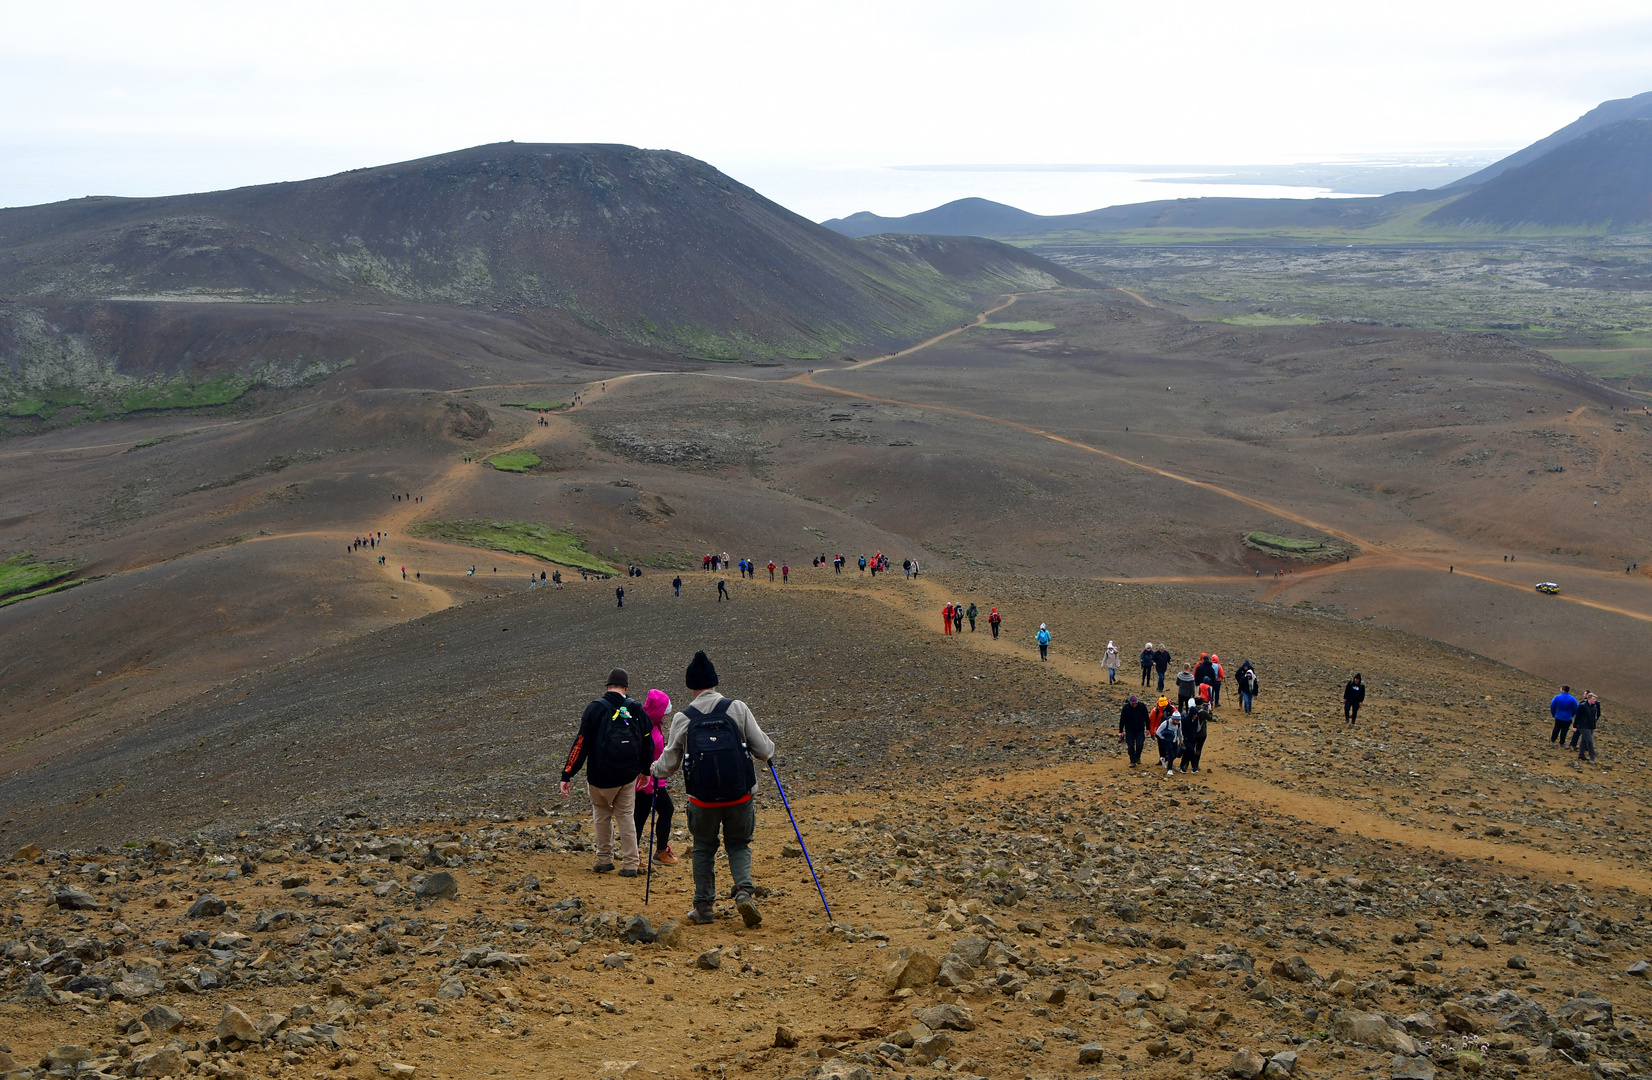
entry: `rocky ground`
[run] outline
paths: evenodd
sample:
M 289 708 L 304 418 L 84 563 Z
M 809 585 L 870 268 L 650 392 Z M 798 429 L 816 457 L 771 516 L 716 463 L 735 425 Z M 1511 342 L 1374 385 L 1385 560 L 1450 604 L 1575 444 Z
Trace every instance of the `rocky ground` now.
M 180 707 L 93 761 L 64 762 L 8 782 L 0 915 L 0 1041 L 16 1069 L 0 1075 L 536 1076 L 1011 1077 L 1220 1074 L 1266 1076 L 1629 1075 L 1647 1072 L 1645 718 L 1619 711 L 1602 731 L 1602 762 L 1582 768 L 1546 744 L 1540 681 L 1457 650 L 1381 628 L 1169 589 L 991 575 L 880 581 L 826 573 L 786 586 L 742 582 L 734 603 L 717 605 L 702 574 L 676 599 L 658 574 L 634 582 L 622 612 L 603 583 L 467 603 L 297 661 Z M 765 779 L 756 849 L 764 924 L 748 930 L 724 903 L 713 927 L 684 925 L 692 887 L 686 859 L 645 882 L 589 873 L 591 829 L 583 799 L 556 800 L 553 774 L 591 670 L 623 655 L 642 683 L 673 689 L 688 643 L 713 650 L 727 691 L 748 699 L 780 741 L 782 772 L 832 911 L 827 918 L 784 811 Z M 1198 775 L 1129 770 L 1110 732 L 1127 685 L 1110 687 L 1096 663 L 1105 640 L 1151 637 L 1189 654 L 1206 641 L 1264 671 L 1264 697 L 1249 718 L 1224 705 Z M 933 615 L 952 596 L 1002 607 L 1009 632 L 942 637 Z M 1353 664 L 1375 685 L 1359 728 L 1343 731 L 1334 698 Z M 1051 662 L 1041 665 L 1027 635 L 1038 620 L 1060 630 Z

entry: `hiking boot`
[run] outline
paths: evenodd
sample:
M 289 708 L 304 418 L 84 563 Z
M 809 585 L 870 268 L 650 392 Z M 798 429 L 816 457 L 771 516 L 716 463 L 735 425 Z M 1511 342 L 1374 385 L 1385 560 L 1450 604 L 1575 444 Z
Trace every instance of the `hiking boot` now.
M 592 867 L 592 871 L 599 874 L 613 871 L 615 868 L 615 864 L 611 862 L 606 863 L 597 864 Z
M 636 878 L 639 874 L 639 870 L 630 868 L 620 869 L 618 876 L 622 878 Z
M 741 891 L 736 894 L 735 901 L 736 909 L 741 916 L 747 928 L 755 928 L 761 924 L 762 916 L 751 893 L 747 891 Z
M 696 904 L 685 917 L 687 922 L 697 925 L 711 925 L 715 919 L 712 906 L 708 904 L 702 905 Z
M 669 844 L 665 848 L 657 852 L 655 856 L 656 861 L 666 865 L 674 865 L 678 862 L 678 858 Z

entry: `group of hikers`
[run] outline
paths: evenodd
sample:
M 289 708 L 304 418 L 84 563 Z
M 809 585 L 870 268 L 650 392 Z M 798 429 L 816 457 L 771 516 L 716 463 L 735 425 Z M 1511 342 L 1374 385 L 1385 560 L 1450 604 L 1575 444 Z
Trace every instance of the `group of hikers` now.
M 967 618 L 971 633 L 976 631 L 980 610 L 973 600 L 966 609 L 960 602 L 952 601 L 943 605 L 942 614 L 944 634 L 963 633 L 963 624 Z M 987 620 L 993 639 L 998 638 L 1002 620 L 998 608 L 994 605 L 987 616 Z
M 1173 661 L 1166 644 L 1148 642 L 1140 653 L 1141 685 L 1147 687 L 1156 672 L 1160 696 L 1152 707 L 1132 693 L 1121 710 L 1118 728 L 1120 741 L 1125 742 L 1131 767 L 1139 767 L 1147 738 L 1152 736 L 1159 748 L 1159 765 L 1171 777 L 1179 764 L 1181 773 L 1197 773 L 1214 708 L 1220 707 L 1221 690 L 1228 676 L 1217 653 L 1201 653 L 1197 663 L 1185 664 L 1174 679 L 1175 703 L 1162 693 L 1166 674 Z M 1249 713 L 1260 690 L 1260 680 L 1252 663 L 1245 659 L 1233 676 L 1243 712 Z M 1110 640 L 1102 658 L 1112 683 L 1116 682 L 1121 653 Z
M 1569 685 L 1563 685 L 1560 692 L 1551 700 L 1550 711 L 1554 722 L 1550 742 L 1563 748 L 1567 747 L 1567 731 L 1571 729 L 1570 748 L 1578 750 L 1578 760 L 1596 761 L 1595 736 L 1601 717 L 1601 704 L 1594 693 L 1585 690 L 1581 698 L 1573 695 Z
M 685 919 L 701 926 L 714 921 L 715 860 L 720 840 L 727 859 L 735 907 L 747 928 L 762 923 L 752 880 L 750 847 L 756 822 L 753 798 L 757 791 L 756 762 L 770 764 L 776 748 L 745 703 L 719 694 L 717 669 L 703 651 L 698 651 L 684 671 L 691 702 L 666 721 L 673 705 L 666 691 L 651 688 L 640 703 L 630 696 L 628 671 L 617 667 L 608 674 L 604 694 L 587 705 L 561 774 L 560 793 L 569 797 L 574 776 L 584 767 L 593 817 L 596 874 L 614 871 L 617 836 L 619 877 L 637 877 L 643 868 L 642 843 L 648 841 L 649 873 L 656 862 L 669 866 L 679 861 L 670 844 L 674 805 L 669 787 L 670 778 L 681 770 L 687 795 L 686 818 L 692 842 L 693 906 Z

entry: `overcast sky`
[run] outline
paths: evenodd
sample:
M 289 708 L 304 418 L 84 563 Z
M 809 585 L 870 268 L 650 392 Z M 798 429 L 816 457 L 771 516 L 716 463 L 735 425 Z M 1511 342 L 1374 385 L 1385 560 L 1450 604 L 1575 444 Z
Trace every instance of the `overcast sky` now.
M 1515 149 L 1563 125 L 1602 100 L 1652 90 L 1652 5 L 1588 0 L 1347 3 L 950 2 L 946 3 L 360 3 L 35 3 L 7 0 L 0 38 L 0 206 L 99 194 L 148 195 L 302 178 L 501 140 L 621 142 L 682 151 L 707 160 L 812 217 L 878 207 L 875 189 L 807 192 L 811 170 L 933 163 L 1274 163 L 1393 152 L 1428 155 Z

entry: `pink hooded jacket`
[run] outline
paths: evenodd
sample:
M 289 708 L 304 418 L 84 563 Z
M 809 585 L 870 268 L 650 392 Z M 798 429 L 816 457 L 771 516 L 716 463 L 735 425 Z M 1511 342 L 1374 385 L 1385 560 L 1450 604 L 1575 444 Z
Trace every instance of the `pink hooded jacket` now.
M 652 722 L 651 735 L 653 746 L 651 761 L 659 759 L 664 747 L 664 733 L 661 725 L 664 717 L 671 709 L 670 697 L 663 691 L 658 689 L 651 689 L 646 696 L 643 705 L 644 712 Z M 637 780 L 635 786 L 639 793 L 651 794 L 656 791 L 665 790 L 668 785 L 668 780 L 655 778 L 645 771 Z

